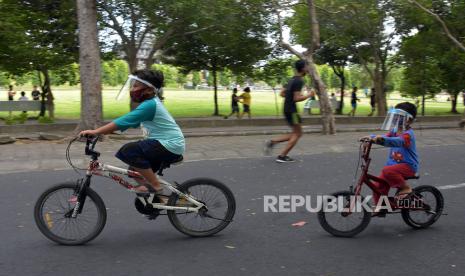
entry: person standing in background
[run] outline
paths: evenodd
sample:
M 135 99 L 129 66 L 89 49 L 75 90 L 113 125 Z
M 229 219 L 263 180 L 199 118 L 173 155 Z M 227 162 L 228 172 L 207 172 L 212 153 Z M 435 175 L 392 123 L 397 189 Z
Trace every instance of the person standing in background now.
M 8 99 L 9 101 L 13 101 L 14 99 L 15 94 L 16 96 L 16 91 L 13 90 L 13 85 L 9 85 L 8 95 Z
M 240 118 L 242 118 L 246 112 L 248 114 L 248 118 L 251 119 L 251 113 L 250 109 L 251 101 L 251 97 L 250 93 L 251 91 L 249 87 L 245 87 L 243 91 L 245 91 L 239 97 L 239 98 L 243 105 L 243 111 L 239 117 Z
M 369 116 L 373 116 L 376 106 L 376 100 L 375 89 L 373 88 L 371 88 L 370 100 L 371 112 L 367 115 Z
M 348 116 L 355 116 L 355 114 L 357 107 L 357 101 L 360 101 L 359 97 L 358 99 L 356 93 L 358 89 L 358 87 L 353 87 L 352 93 L 351 96 L 351 102 L 352 110 L 349 112 Z
M 36 101 L 40 100 L 40 92 L 37 88 L 37 85 L 34 85 L 31 94 L 33 100 Z

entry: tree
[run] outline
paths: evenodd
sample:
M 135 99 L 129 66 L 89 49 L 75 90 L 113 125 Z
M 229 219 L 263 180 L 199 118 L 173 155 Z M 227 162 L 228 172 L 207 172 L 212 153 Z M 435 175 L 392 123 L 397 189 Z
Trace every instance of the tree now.
M 453 1 L 433 1 L 427 8 L 418 1 L 396 1 L 396 8 L 400 11 L 396 19 L 400 27 L 400 31 L 413 38 L 408 38 L 410 41 L 421 40 L 422 42 L 415 51 L 422 52 L 428 56 L 427 63 L 433 63 L 430 59 L 434 60 L 436 77 L 441 83 L 440 88 L 445 89 L 451 96 L 451 113 L 457 113 L 456 107 L 457 99 L 459 92 L 465 88 L 463 84 L 463 73 L 465 69 L 465 53 L 461 47 L 457 47 L 457 43 L 461 44 L 454 36 L 459 37 L 465 35 L 465 28 L 462 23 L 461 19 L 465 6 L 465 1 L 461 0 Z M 418 14 L 418 7 L 428 12 Z M 410 55 L 414 57 L 419 54 L 414 51 L 410 51 Z M 440 25 L 436 24 L 439 20 Z M 451 39 L 454 43 L 450 43 Z
M 430 44 L 425 42 L 430 41 L 431 37 L 431 33 L 425 33 L 425 34 L 412 37 L 404 40 L 401 47 L 400 54 L 405 66 L 401 87 L 402 95 L 422 98 L 422 109 L 421 114 L 425 116 L 425 99 L 434 97 L 436 93 L 440 92 L 441 83 L 440 79 L 441 71 L 440 71 L 435 47 Z
M 275 12 L 278 18 L 279 42 L 280 46 L 287 50 L 299 58 L 307 61 L 308 65 L 308 71 L 320 101 L 320 107 L 322 119 L 323 134 L 335 134 L 336 131 L 335 126 L 335 121 L 332 109 L 326 89 L 326 85 L 322 80 L 316 66 L 314 57 L 315 53 L 320 47 L 320 27 L 316 10 L 315 2 L 312 0 L 306 0 L 306 6 L 309 20 L 305 26 L 310 34 L 311 39 L 304 45 L 307 49 L 305 52 L 299 52 L 287 42 L 283 38 L 283 23 L 281 19 L 281 11 L 287 7 L 286 3 L 282 3 L 278 1 L 273 2 L 272 8 Z
M 0 16 L 2 20 L 0 24 L 0 66 L 6 71 L 13 75 L 21 75 L 31 71 L 37 71 L 41 88 L 47 99 L 48 108 L 50 117 L 54 118 L 54 99 L 51 88 L 50 70 L 61 70 L 77 61 L 77 38 L 75 34 L 77 27 L 75 17 L 75 3 L 71 1 L 48 0 L 40 1 L 23 1 L 3 0 L 0 6 Z M 42 110 L 41 115 L 45 115 Z
M 214 87 L 214 116 L 219 116 L 217 92 L 218 73 L 227 69 L 234 74 L 246 72 L 252 72 L 252 65 L 266 57 L 269 51 L 266 39 L 266 15 L 261 8 L 264 1 L 260 0 L 234 1 L 221 0 L 223 1 L 200 2 L 196 10 L 199 18 L 198 27 L 203 28 L 211 26 L 207 32 L 201 32 L 187 33 L 180 39 L 173 40 L 165 52 L 166 57 L 165 61 L 180 67 L 186 72 L 191 71 L 207 70 L 211 76 L 210 80 Z
M 292 65 L 295 60 L 287 58 L 275 58 L 270 60 L 261 68 L 259 68 L 255 74 L 258 79 L 262 80 L 273 89 L 275 102 L 276 111 L 276 115 L 279 116 L 279 110 L 277 97 L 277 93 L 279 89 L 285 86 L 288 80 L 292 77 L 293 73 Z
M 81 118 L 76 130 L 93 129 L 99 127 L 102 123 L 103 119 L 102 112 L 101 77 L 100 50 L 98 41 L 97 20 L 97 12 L 95 0 L 77 0 L 77 13 L 79 28 L 79 43 L 81 86 Z
M 154 63 L 154 57 L 156 53 L 163 50 L 166 46 L 169 40 L 175 38 L 179 39 L 183 34 L 199 32 L 208 29 L 208 25 L 204 28 L 197 28 L 198 24 L 193 20 L 197 18 L 195 11 L 198 5 L 201 0 L 178 0 L 176 1 L 165 0 L 97 0 L 100 18 L 99 24 L 106 37 L 119 37 L 113 41 L 103 40 L 104 50 L 119 54 L 123 53 L 124 58 L 129 66 L 129 72 L 134 72 L 137 68 L 139 63 L 145 62 L 144 67 L 151 68 Z M 131 101 L 130 105 L 131 109 L 135 108 L 138 104 Z

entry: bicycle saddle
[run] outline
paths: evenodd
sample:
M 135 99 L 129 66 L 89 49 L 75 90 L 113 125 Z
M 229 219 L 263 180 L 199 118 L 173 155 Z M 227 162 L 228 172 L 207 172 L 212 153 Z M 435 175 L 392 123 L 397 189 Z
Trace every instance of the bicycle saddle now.
M 182 154 L 179 158 L 169 161 L 163 161 L 160 166 L 160 169 L 158 171 L 158 175 L 163 175 L 163 170 L 170 167 L 171 165 L 175 165 L 181 163 L 183 161 L 183 157 Z
M 414 176 L 408 177 L 404 177 L 405 180 L 414 179 L 419 179 L 420 177 L 420 176 L 417 172 Z

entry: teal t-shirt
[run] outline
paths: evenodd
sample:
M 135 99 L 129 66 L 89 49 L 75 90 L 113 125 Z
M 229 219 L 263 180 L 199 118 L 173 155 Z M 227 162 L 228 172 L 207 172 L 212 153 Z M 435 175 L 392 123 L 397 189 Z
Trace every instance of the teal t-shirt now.
M 143 132 L 145 139 L 154 139 L 159 141 L 166 149 L 175 154 L 183 155 L 185 148 L 185 140 L 181 130 L 173 118 L 163 105 L 159 99 L 157 97 L 144 101 L 134 110 L 112 121 L 117 125 L 119 131 L 124 131 L 129 128 L 136 128 L 140 126 Z

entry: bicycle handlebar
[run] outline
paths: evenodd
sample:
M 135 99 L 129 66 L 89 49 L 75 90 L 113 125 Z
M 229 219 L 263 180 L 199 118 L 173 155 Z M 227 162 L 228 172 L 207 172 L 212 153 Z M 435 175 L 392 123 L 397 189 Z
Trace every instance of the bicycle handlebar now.
M 100 135 L 93 136 L 89 136 L 85 135 L 86 141 L 85 154 L 88 155 L 92 156 L 95 160 L 99 155 L 100 157 L 100 153 L 94 150 L 95 147 L 100 137 Z

